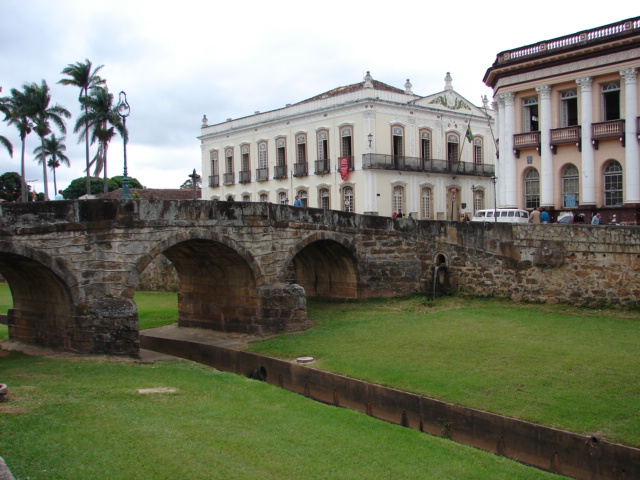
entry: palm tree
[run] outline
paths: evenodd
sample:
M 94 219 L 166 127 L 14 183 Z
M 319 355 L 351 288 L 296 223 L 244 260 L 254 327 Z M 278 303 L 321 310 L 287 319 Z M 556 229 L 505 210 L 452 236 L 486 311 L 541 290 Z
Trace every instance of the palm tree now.
M 52 169 L 54 181 L 54 191 L 57 192 L 56 168 L 57 168 L 62 164 L 70 165 L 69 159 L 64 152 L 66 152 L 65 137 L 57 138 L 54 133 L 52 135 L 44 140 L 41 146 L 37 147 L 34 151 L 39 162 L 40 163 L 46 162 L 47 166 Z
M 11 157 L 13 157 L 13 146 L 11 142 L 5 137 L 1 135 L 0 136 L 0 145 L 3 145 L 8 151 Z
M 24 202 L 28 201 L 27 194 L 28 190 L 25 180 L 25 154 L 26 138 L 32 130 L 33 126 L 30 116 L 29 99 L 24 85 L 23 92 L 13 87 L 10 92 L 11 96 L 0 98 L 0 110 L 5 116 L 5 120 L 10 125 L 14 125 L 18 130 L 22 145 L 21 152 L 21 190 L 20 201 Z
M 85 63 L 79 62 L 69 65 L 60 72 L 71 77 L 63 79 L 58 82 L 63 85 L 70 85 L 80 87 L 80 93 L 79 100 L 82 105 L 82 99 L 87 96 L 90 89 L 106 83 L 97 73 L 104 67 L 101 65 L 92 70 L 92 62 L 85 58 Z M 86 172 L 87 176 L 86 181 L 87 195 L 91 195 L 90 172 L 89 131 L 88 126 L 84 131 L 86 150 Z M 85 105 L 84 110 L 86 116 L 87 108 Z
M 66 126 L 63 118 L 70 118 L 71 114 L 66 108 L 57 104 L 50 106 L 51 96 L 49 88 L 45 80 L 39 85 L 35 83 L 23 86 L 29 97 L 29 106 L 31 110 L 31 117 L 34 121 L 34 130 L 38 135 L 44 148 L 45 137 L 51 133 L 51 128 L 50 123 L 54 123 L 62 133 L 66 133 Z M 43 170 L 44 190 L 45 200 L 49 200 L 46 162 L 43 162 Z
M 78 118 L 74 129 L 75 133 L 81 132 L 86 135 L 91 132 L 91 144 L 97 141 L 99 145 L 97 154 L 90 163 L 89 167 L 94 166 L 94 177 L 98 176 L 103 172 L 104 183 L 103 192 L 108 193 L 107 160 L 107 154 L 109 143 L 118 132 L 124 139 L 127 134 L 120 116 L 114 104 L 114 97 L 106 87 L 94 87 L 89 94 L 80 100 L 86 112 Z

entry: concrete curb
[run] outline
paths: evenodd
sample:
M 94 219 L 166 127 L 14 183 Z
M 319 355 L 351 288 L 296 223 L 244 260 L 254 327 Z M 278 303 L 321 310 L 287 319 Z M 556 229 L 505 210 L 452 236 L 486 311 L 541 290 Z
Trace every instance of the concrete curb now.
M 4 461 L 2 457 L 0 457 L 0 480 L 15 480 L 9 469 Z

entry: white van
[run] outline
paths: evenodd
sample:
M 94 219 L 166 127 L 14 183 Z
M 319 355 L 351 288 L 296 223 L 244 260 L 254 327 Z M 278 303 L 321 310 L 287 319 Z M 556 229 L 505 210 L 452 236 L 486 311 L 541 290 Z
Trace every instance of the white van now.
M 525 210 L 515 209 L 499 209 L 495 210 L 491 209 L 492 210 L 480 210 L 476 211 L 471 221 L 496 222 L 521 223 L 529 223 L 529 212 Z

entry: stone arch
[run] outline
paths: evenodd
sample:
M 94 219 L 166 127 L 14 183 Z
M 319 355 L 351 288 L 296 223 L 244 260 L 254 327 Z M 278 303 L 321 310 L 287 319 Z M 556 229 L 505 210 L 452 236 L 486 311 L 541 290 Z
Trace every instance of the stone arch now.
M 9 338 L 52 348 L 61 348 L 77 350 L 78 346 L 74 342 L 74 316 L 77 312 L 74 306 L 79 296 L 76 277 L 72 275 L 62 259 L 54 259 L 46 253 L 23 245 L 0 242 L 0 271 L 9 285 L 13 298 L 13 306 L 8 313 Z
M 283 274 L 288 276 L 285 280 L 291 283 L 297 283 L 305 289 L 307 297 L 342 299 L 354 299 L 359 297 L 359 282 L 358 259 L 355 247 L 343 236 L 334 232 L 319 232 L 309 236 L 297 244 L 291 251 L 287 259 L 288 268 L 283 270 Z
M 136 278 L 153 259 L 161 254 L 168 258 L 177 271 L 179 279 L 178 310 L 179 314 L 178 326 L 204 328 L 228 332 L 253 333 L 266 333 L 269 329 L 260 323 L 264 316 L 264 294 L 259 287 L 265 282 L 259 267 L 251 254 L 227 236 L 211 231 L 197 229 L 178 233 L 162 241 L 145 256 L 138 261 L 128 280 L 129 285 L 135 285 Z

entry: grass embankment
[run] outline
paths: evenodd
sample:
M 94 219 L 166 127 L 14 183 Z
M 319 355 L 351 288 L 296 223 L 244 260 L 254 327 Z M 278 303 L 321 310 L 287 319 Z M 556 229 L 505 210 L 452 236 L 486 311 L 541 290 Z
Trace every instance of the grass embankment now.
M 429 306 L 416 298 L 345 303 L 308 302 L 308 315 L 318 321 L 314 329 L 304 332 L 280 336 L 250 345 L 249 351 L 286 359 L 309 355 L 318 360 L 314 367 L 471 407 L 589 435 L 599 435 L 608 440 L 638 447 L 640 443 L 640 369 L 640 313 L 611 310 L 586 310 L 563 306 L 526 305 L 491 299 L 444 298 Z
M 0 405 L 0 451 L 17 479 L 82 480 L 247 479 L 425 479 L 550 479 L 558 477 L 485 452 L 383 422 L 359 413 L 322 404 L 273 386 L 185 361 L 172 361 L 149 364 L 79 360 L 54 360 L 12 353 L 7 357 L 0 357 L 0 381 L 8 384 L 11 401 Z M 177 389 L 176 393 L 138 394 L 137 388 L 172 387 Z

